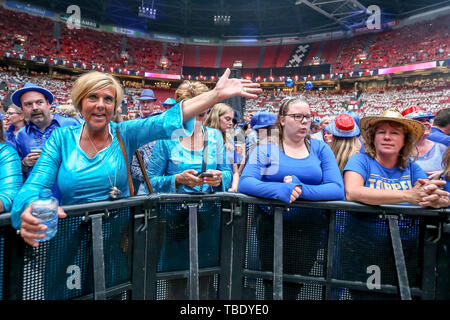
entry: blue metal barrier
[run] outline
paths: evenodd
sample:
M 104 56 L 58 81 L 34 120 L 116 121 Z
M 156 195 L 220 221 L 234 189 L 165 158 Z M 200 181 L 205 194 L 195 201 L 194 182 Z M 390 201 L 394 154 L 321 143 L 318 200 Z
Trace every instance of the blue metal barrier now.
M 288 206 L 284 203 L 239 194 L 217 193 L 213 194 L 160 194 L 63 207 L 69 217 L 58 221 L 58 233 L 53 239 L 35 248 L 26 245 L 11 227 L 9 214 L 0 214 L 0 300 L 130 299 L 134 300 L 197 299 L 317 299 L 321 300 L 370 299 L 446 299 L 450 290 L 448 251 L 444 249 L 449 245 L 449 210 L 423 208 L 415 206 L 370 206 L 344 201 L 328 201 L 320 202 L 298 201 Z

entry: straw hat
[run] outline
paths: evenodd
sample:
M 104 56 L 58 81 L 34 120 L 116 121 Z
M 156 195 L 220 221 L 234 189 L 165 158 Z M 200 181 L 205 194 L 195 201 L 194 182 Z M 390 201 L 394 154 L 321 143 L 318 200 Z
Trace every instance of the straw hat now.
M 368 136 L 369 128 L 376 126 L 377 123 L 381 121 L 390 121 L 394 122 L 399 123 L 406 127 L 409 133 L 412 138 L 414 144 L 423 136 L 424 132 L 424 126 L 419 122 L 415 120 L 405 119 L 402 115 L 396 108 L 391 108 L 386 110 L 379 116 L 373 116 L 365 117 L 360 120 L 360 126 L 361 134 L 366 141 L 370 141 L 370 137 Z

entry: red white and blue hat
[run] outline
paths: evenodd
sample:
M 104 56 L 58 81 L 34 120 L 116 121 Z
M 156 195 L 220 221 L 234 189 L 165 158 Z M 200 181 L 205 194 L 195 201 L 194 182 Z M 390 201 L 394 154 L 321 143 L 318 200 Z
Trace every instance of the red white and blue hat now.
M 419 106 L 414 106 L 406 109 L 402 112 L 402 116 L 407 119 L 412 119 L 412 120 L 416 119 L 425 118 L 431 119 L 435 117 L 430 111 L 427 112 L 424 110 Z
M 40 87 L 33 83 L 29 82 L 27 82 L 23 87 L 17 90 L 11 95 L 11 99 L 14 104 L 18 106 L 22 106 L 21 105 L 20 97 L 25 93 L 31 91 L 35 91 L 39 92 L 44 95 L 51 105 L 54 99 L 53 94 L 48 90 L 44 88 Z
M 337 116 L 335 120 L 330 123 L 325 129 L 330 132 L 334 136 L 347 138 L 356 137 L 360 135 L 360 130 L 353 117 L 346 113 L 342 113 Z
M 157 100 L 153 91 L 154 90 L 148 89 L 144 89 L 141 93 L 140 97 L 137 99 L 141 101 L 144 100 L 152 100 L 156 101 Z

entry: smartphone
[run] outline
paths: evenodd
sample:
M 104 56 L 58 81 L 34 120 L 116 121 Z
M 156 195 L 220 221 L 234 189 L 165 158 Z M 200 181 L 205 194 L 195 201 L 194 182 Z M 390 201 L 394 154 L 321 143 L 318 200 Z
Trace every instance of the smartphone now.
M 213 173 L 209 172 L 205 172 L 201 173 L 197 176 L 201 178 L 206 177 L 213 177 Z

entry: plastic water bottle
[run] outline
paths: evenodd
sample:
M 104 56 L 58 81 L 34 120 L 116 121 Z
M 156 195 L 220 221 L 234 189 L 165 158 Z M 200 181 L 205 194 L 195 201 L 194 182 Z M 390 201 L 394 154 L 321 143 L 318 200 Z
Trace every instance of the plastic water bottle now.
M 49 228 L 45 231 L 38 232 L 47 234 L 43 239 L 34 239 L 39 242 L 43 242 L 49 240 L 54 237 L 57 231 L 57 226 L 58 218 L 57 214 L 58 208 L 58 202 L 56 198 L 52 197 L 52 191 L 49 189 L 44 189 L 39 192 L 39 199 L 31 203 L 31 214 L 36 217 L 42 221 L 40 223 L 45 225 Z

